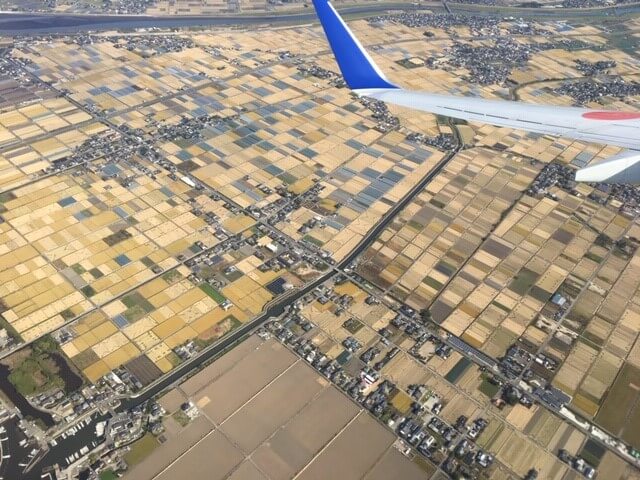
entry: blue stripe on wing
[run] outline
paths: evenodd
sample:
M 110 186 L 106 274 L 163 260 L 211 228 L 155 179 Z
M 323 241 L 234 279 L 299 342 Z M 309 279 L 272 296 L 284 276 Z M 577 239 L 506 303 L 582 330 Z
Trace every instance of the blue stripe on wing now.
M 352 89 L 399 88 L 387 80 L 333 7 L 328 0 L 313 0 L 314 6 L 342 74 L 348 86 Z

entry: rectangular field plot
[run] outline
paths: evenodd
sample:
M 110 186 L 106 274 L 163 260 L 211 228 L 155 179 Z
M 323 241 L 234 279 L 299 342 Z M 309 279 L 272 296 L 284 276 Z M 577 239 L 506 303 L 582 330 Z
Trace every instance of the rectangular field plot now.
M 198 477 L 244 479 L 328 478 L 335 473 L 342 478 L 368 478 L 375 480 L 386 478 L 393 471 L 402 472 L 402 477 L 411 480 L 425 478 L 425 471 L 405 457 L 392 447 L 395 437 L 310 367 L 273 340 L 263 341 L 251 336 L 247 348 L 242 344 L 177 388 L 189 392 L 187 396 L 201 409 L 201 415 L 185 427 L 167 429 L 167 440 L 148 457 L 128 471 L 126 477 L 132 480 L 150 478 L 167 479 L 189 474 Z
M 91 172 L 80 175 L 64 175 L 43 179 L 31 185 L 22 187 L 3 198 L 4 220 L 1 228 L 6 240 L 0 250 L 3 281 L 0 291 L 4 304 L 3 316 L 27 341 L 84 312 L 91 305 L 99 305 L 176 265 L 178 255 L 194 255 L 189 249 L 197 242 L 210 243 L 216 241 L 203 220 L 190 213 L 190 207 L 179 195 L 188 187 L 180 182 L 171 182 L 166 176 L 161 183 L 139 176 L 135 186 L 126 189 L 114 180 L 104 180 Z M 135 312 L 144 307 L 133 305 Z
M 9 146 L 0 150 L 0 193 L 23 185 L 45 172 L 49 172 L 55 168 L 56 162 L 64 160 L 71 156 L 76 148 L 88 139 L 95 135 L 106 135 L 109 131 L 108 127 L 103 124 L 95 122 L 72 129 L 29 142 L 24 142 L 14 146 Z M 88 158 L 99 154 L 99 152 L 93 152 Z

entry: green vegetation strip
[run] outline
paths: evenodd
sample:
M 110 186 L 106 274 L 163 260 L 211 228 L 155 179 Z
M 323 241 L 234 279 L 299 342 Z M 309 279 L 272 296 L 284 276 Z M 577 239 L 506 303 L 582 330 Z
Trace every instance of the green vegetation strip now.
M 478 388 L 480 392 L 486 395 L 487 397 L 492 398 L 496 395 L 500 388 L 499 386 L 489 381 L 488 377 L 484 376 L 482 382 Z
M 303 240 L 311 243 L 319 247 L 323 246 L 323 242 L 310 235 L 305 235 L 303 238 Z
M 132 444 L 129 452 L 124 456 L 125 460 L 128 465 L 134 465 L 139 463 L 152 453 L 159 444 L 155 437 L 151 434 L 147 432 L 143 437 Z
M 451 369 L 446 375 L 445 379 L 451 383 L 455 384 L 455 383 L 463 374 L 472 363 L 470 360 L 465 357 L 460 359 Z
M 201 290 L 202 290 L 210 297 L 219 304 L 222 304 L 226 299 L 223 295 L 210 285 L 206 283 L 204 283 L 199 286 Z

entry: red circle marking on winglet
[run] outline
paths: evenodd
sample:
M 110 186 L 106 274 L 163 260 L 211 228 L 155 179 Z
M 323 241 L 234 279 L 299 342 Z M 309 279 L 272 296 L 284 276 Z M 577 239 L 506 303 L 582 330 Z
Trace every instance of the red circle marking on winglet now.
M 616 120 L 625 120 L 640 119 L 640 113 L 628 112 L 604 111 L 594 111 L 582 114 L 582 117 L 586 119 L 599 120 L 609 121 Z

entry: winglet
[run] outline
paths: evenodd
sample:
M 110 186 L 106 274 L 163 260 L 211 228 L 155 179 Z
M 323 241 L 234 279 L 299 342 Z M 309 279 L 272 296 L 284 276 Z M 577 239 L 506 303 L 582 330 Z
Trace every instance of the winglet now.
M 314 7 L 343 76 L 348 86 L 352 89 L 394 89 L 398 87 L 387 80 L 385 76 L 374 62 L 366 51 L 328 0 L 313 0 Z
M 616 183 L 631 184 L 636 185 L 640 184 L 640 153 L 637 151 L 627 151 L 595 164 L 576 171 L 575 178 L 576 182 L 587 182 Z

